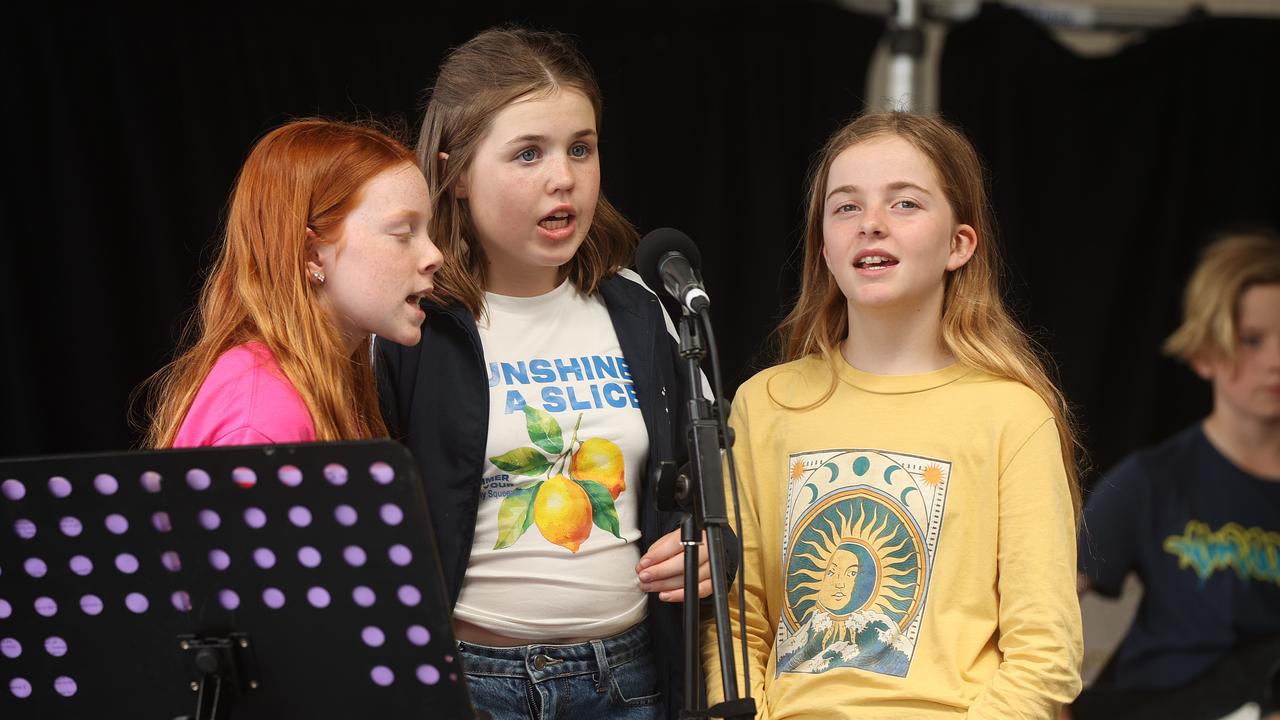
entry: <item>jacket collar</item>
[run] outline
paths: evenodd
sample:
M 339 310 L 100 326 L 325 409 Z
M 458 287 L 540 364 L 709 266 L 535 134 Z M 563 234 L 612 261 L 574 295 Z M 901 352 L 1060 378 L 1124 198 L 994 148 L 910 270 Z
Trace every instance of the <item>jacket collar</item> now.
M 600 284 L 598 290 L 611 312 L 624 311 L 636 317 L 643 316 L 642 309 L 646 304 L 657 301 L 656 297 L 642 286 L 615 273 L 604 279 Z M 427 312 L 448 315 L 473 332 L 476 332 L 476 320 L 465 306 L 458 302 L 443 303 L 433 298 L 428 297 L 423 304 Z

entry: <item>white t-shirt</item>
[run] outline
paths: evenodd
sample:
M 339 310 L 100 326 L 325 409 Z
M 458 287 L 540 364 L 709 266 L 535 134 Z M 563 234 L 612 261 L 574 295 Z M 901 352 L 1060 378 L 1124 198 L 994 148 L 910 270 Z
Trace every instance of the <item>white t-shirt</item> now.
M 456 617 L 506 636 L 533 641 L 570 637 L 606 637 L 623 631 L 645 619 L 645 601 L 634 568 L 639 558 L 639 488 L 645 468 L 649 441 L 629 371 L 607 309 L 600 296 L 586 297 L 567 281 L 546 295 L 522 299 L 486 293 L 486 312 L 478 324 L 490 386 L 490 421 L 480 502 L 470 562 L 455 610 Z

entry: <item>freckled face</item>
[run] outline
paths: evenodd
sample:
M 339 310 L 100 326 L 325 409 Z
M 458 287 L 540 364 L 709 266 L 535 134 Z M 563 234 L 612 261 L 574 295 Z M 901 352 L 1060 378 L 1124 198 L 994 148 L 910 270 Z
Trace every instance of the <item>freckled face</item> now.
M 440 268 L 442 256 L 427 234 L 429 195 L 425 179 L 417 166 L 407 163 L 378 173 L 361 188 L 359 201 L 339 226 L 336 240 L 314 244 L 316 268 L 326 279 L 319 289 L 322 303 L 353 351 L 362 337 L 373 333 L 401 344 L 414 345 L 419 341 L 424 314 L 417 303 L 431 289 L 434 272 Z
M 870 309 L 935 302 L 941 308 L 946 273 L 965 265 L 973 251 L 973 243 L 963 242 L 965 232 L 975 233 L 970 226 L 956 223 L 932 162 L 905 139 L 892 135 L 862 141 L 842 151 L 833 162 L 826 178 L 823 224 L 824 260 L 851 306 Z

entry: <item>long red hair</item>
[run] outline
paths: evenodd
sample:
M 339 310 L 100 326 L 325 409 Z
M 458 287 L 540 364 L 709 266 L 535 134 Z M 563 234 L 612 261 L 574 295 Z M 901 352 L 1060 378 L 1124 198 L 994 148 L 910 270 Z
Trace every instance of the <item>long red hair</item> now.
M 144 445 L 159 448 L 171 446 L 200 386 L 219 356 L 233 347 L 253 340 L 265 344 L 311 413 L 318 441 L 386 436 L 387 432 L 379 410 L 367 341 L 348 354 L 328 314 L 323 312 L 305 267 L 309 227 L 323 241 L 335 241 L 346 216 L 358 204 L 363 186 L 379 173 L 407 162 L 417 167 L 416 156 L 401 143 L 375 128 L 320 119 L 292 121 L 268 133 L 253 147 L 233 186 L 222 245 L 202 290 L 197 311 L 185 331 L 179 355 L 146 382 L 148 417 Z

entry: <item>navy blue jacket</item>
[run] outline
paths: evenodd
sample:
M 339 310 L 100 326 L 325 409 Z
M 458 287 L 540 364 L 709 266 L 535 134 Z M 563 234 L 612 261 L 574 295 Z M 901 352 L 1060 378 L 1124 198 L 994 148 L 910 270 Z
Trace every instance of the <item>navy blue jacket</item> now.
M 376 364 L 384 415 L 392 435 L 406 444 L 421 464 L 427 500 L 449 597 L 456 604 L 472 548 L 487 441 L 490 402 L 486 363 L 474 317 L 462 305 L 428 306 L 421 342 L 413 348 L 378 339 Z M 640 553 L 680 524 L 680 514 L 657 510 L 651 473 L 663 459 L 683 464 L 687 458 L 684 429 L 687 415 L 688 379 L 675 341 L 667 331 L 660 303 L 650 291 L 632 280 L 615 275 L 600 283 L 600 290 L 631 373 L 649 439 L 648 463 L 640 487 Z M 670 716 L 675 717 L 682 701 L 683 660 L 680 604 L 659 601 L 656 593 L 648 594 L 648 620 L 659 682 Z M 726 538 L 727 556 L 736 554 L 736 538 Z M 736 559 L 725 564 L 735 568 Z

